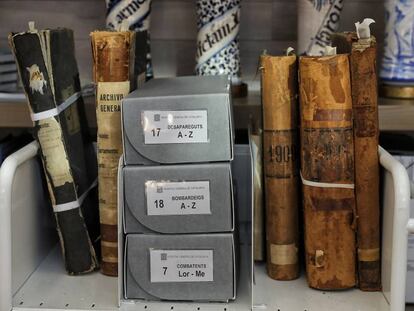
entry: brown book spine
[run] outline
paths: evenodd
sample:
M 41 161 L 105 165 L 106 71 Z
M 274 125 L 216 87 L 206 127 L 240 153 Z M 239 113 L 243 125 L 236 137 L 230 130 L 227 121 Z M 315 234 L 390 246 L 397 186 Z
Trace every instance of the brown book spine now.
M 340 34 L 334 34 L 334 40 L 347 49 L 350 53 L 354 126 L 355 164 L 355 187 L 357 219 L 358 268 L 359 284 L 360 289 L 368 291 L 376 291 L 381 290 L 380 238 L 380 215 L 379 192 L 379 167 L 378 144 L 379 133 L 378 124 L 378 98 L 376 64 L 376 41 L 374 37 L 359 40 L 355 32 Z
M 117 276 L 118 272 L 118 259 L 117 224 L 118 220 L 117 199 L 117 171 L 119 159 L 123 152 L 121 132 L 121 100 L 130 92 L 130 67 L 132 63 L 131 46 L 133 48 L 134 32 L 126 31 L 119 32 L 109 31 L 95 31 L 91 35 L 94 65 L 94 79 L 97 86 L 96 96 L 98 101 L 96 109 L 98 130 L 97 131 L 98 159 L 99 197 L 100 220 L 101 226 L 102 273 L 106 275 Z
M 356 255 L 354 215 L 355 214 L 354 175 L 354 153 L 352 119 L 352 106 L 351 87 L 348 54 L 321 57 L 301 57 L 299 62 L 301 123 L 301 169 L 303 189 L 306 265 L 308 283 L 310 287 L 327 290 L 343 289 L 355 286 L 356 282 Z
M 297 154 L 298 148 L 298 114 L 297 91 L 297 56 L 286 56 L 274 57 L 263 54 L 261 58 L 262 76 L 263 133 L 263 147 L 265 190 L 266 222 L 267 270 L 270 277 L 279 280 L 289 280 L 297 278 L 299 274 L 298 251 L 298 207 L 300 198 L 298 181 L 299 171 L 299 166 Z

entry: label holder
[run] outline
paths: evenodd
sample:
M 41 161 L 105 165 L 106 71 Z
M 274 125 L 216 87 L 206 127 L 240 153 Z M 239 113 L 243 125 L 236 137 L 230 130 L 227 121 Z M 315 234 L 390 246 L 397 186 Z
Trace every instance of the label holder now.
M 210 186 L 211 182 L 210 180 L 145 180 L 145 198 L 146 216 L 172 216 L 211 215 L 211 190 Z M 167 189 L 167 194 L 165 194 L 165 186 L 176 187 L 180 187 L 180 183 L 182 186 L 195 187 L 195 183 L 202 189 L 189 189 L 187 192 L 183 189 L 175 189 L 173 190 Z M 198 197 L 193 200 L 188 199 L 182 200 L 177 200 L 177 205 L 173 206 L 173 195 L 178 196 L 193 196 Z M 151 184 L 155 184 L 156 190 L 150 189 Z M 166 211 L 169 206 L 169 211 L 165 212 L 161 212 L 160 211 L 163 207 Z M 171 194 L 171 199 L 163 198 Z M 197 211 L 193 211 L 198 207 L 200 207 Z M 193 191 L 196 193 L 188 195 Z M 176 194 L 178 191 L 183 193 Z M 159 211 L 159 212 L 153 211 L 154 209 Z M 158 184 L 164 184 L 161 186 Z M 186 203 L 185 201 L 190 201 Z
M 214 282 L 214 249 L 159 249 L 149 248 L 150 268 L 150 283 L 171 283 L 194 282 Z
M 181 110 L 177 109 L 175 110 L 145 110 L 141 112 L 141 125 L 143 133 L 143 137 L 144 145 L 148 146 L 153 145 L 180 144 L 210 144 L 208 114 L 208 109 L 189 109 Z M 192 124 L 193 120 L 186 124 L 182 124 L 183 120 L 188 118 L 191 114 L 198 119 L 201 119 L 198 124 Z M 168 126 L 190 126 L 190 128 L 173 128 L 169 129 Z M 176 123 L 172 123 L 176 120 L 181 120 Z

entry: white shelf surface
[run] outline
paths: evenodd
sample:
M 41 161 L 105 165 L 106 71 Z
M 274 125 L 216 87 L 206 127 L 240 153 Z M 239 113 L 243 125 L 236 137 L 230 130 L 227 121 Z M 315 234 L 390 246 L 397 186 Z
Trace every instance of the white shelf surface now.
M 238 288 L 237 299 L 228 303 L 215 303 L 161 302 L 137 301 L 123 302 L 119 310 L 118 305 L 118 299 L 117 278 L 104 276 L 99 272 L 78 276 L 69 276 L 65 272 L 59 246 L 56 246 L 25 283 L 13 297 L 13 310 L 23 311 L 46 310 L 68 310 L 72 311 L 77 310 L 116 311 L 120 310 L 125 311 L 227 311 L 250 311 L 251 299 L 248 277 L 250 277 L 247 262 L 243 260 L 240 280 Z
M 346 290 L 342 291 L 321 291 L 312 289 L 308 287 L 304 273 L 299 279 L 291 281 L 276 281 L 268 277 L 266 273 L 265 264 L 261 263 L 255 263 L 255 284 L 253 288 L 254 294 L 254 310 L 285 311 L 377 311 L 382 311 L 389 310 L 389 306 L 382 292 L 363 292 L 357 289 Z
M 56 246 L 20 289 L 13 298 L 13 302 L 14 310 L 29 310 L 33 311 L 33 308 L 41 310 L 48 309 L 55 310 L 59 309 L 74 310 L 117 310 L 117 278 L 104 276 L 99 272 L 78 276 L 70 276 L 66 274 L 59 246 Z
M 56 246 L 13 298 L 14 310 L 24 311 L 45 310 L 83 310 L 112 311 L 119 310 L 117 306 L 117 279 L 105 276 L 98 272 L 82 276 L 68 276 L 64 269 L 59 246 Z M 264 263 L 255 263 L 254 310 L 285 311 L 382 311 L 389 310 L 389 306 L 381 292 L 363 292 L 357 289 L 341 291 L 320 291 L 309 288 L 304 274 L 298 280 L 284 282 L 273 280 L 267 276 Z M 239 286 L 238 298 L 235 302 L 223 303 L 200 303 L 135 301 L 122 304 L 121 311 L 247 311 L 250 301 L 249 288 L 245 286 Z M 239 284 L 246 284 L 248 276 L 248 267 L 244 267 Z M 413 310 L 408 306 L 406 310 Z

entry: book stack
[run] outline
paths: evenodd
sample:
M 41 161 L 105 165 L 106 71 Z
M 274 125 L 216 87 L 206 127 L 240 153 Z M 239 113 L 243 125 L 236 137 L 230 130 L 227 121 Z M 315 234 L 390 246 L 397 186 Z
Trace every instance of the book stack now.
M 0 51 L 0 92 L 16 92 L 18 87 L 18 76 L 17 67 L 12 52 Z
M 121 169 L 119 191 L 123 221 L 123 231 L 125 239 L 124 262 L 124 295 L 126 299 L 227 301 L 235 298 L 236 274 L 236 257 L 235 226 L 231 164 L 233 157 L 233 135 L 229 79 L 223 76 L 206 76 L 157 79 L 149 81 L 139 90 L 130 94 L 122 103 L 122 121 L 124 156 L 124 164 Z
M 308 284 L 312 288 L 324 290 L 337 290 L 357 287 L 365 291 L 381 291 L 379 180 L 377 84 L 376 69 L 376 39 L 370 35 L 369 26 L 371 19 L 366 19 L 361 23 L 356 23 L 357 31 L 332 35 L 333 47 L 327 47 L 323 56 L 301 56 L 297 63 L 296 56 L 273 57 L 266 55 L 261 56 L 263 116 L 264 135 L 263 142 L 266 208 L 267 266 L 269 276 L 278 280 L 295 279 L 299 275 L 298 258 L 298 201 L 300 197 L 299 178 L 302 182 L 302 195 L 304 227 L 305 261 Z M 298 138 L 300 139 L 300 163 L 295 161 Z M 299 108 L 296 99 L 299 94 Z M 300 114 L 300 123 L 296 118 Z

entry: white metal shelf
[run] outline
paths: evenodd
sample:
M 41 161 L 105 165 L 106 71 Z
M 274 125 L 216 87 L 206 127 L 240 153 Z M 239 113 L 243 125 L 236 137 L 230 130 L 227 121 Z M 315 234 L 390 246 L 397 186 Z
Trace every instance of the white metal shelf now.
M 117 301 L 117 279 L 105 276 L 98 272 L 82 276 L 69 276 L 65 273 L 59 247 L 57 245 L 13 298 L 14 310 L 24 311 L 47 310 L 81 310 L 114 311 L 118 310 Z M 320 291 L 309 288 L 304 274 L 297 280 L 285 282 L 273 280 L 266 275 L 265 263 L 255 263 L 254 303 L 256 310 L 287 311 L 347 311 L 351 310 L 372 311 L 381 311 L 389 310 L 389 306 L 382 292 L 363 292 L 357 289 L 342 291 Z M 137 301 L 122 304 L 121 311 L 130 311 L 234 311 L 249 310 L 245 307 L 248 303 L 248 288 L 244 287 L 239 294 L 240 298 L 237 302 L 209 304 L 204 303 L 194 304 L 175 302 L 155 302 Z
M 118 308 L 118 299 L 117 278 L 105 276 L 99 272 L 78 276 L 70 276 L 66 274 L 61 256 L 60 248 L 58 244 L 34 272 L 13 298 L 13 310 L 23 311 L 48 310 L 68 310 L 72 311 L 83 310 L 110 311 L 172 311 L 250 311 L 251 300 L 250 289 L 247 285 L 249 276 L 249 269 L 247 261 L 242 261 L 241 275 L 238 290 L 238 300 L 227 303 L 200 303 L 139 301 L 123 302 L 120 308 Z M 249 247 L 244 247 L 243 252 L 251 251 Z
M 304 273 L 298 279 L 291 281 L 277 281 L 268 277 L 266 273 L 265 264 L 261 263 L 255 263 L 255 284 L 253 288 L 254 294 L 254 304 L 257 310 L 282 311 L 353 311 L 361 310 L 362 311 L 382 311 L 389 310 L 389 306 L 382 292 L 363 292 L 358 289 L 354 289 L 338 291 L 321 291 L 309 288 Z
M 403 100 L 383 98 L 379 98 L 379 122 L 380 130 L 385 131 L 414 131 L 414 122 L 412 122 L 414 115 L 414 100 Z M 260 89 L 254 87 L 249 89 L 249 95 L 244 98 L 238 98 L 233 101 L 234 109 L 235 128 L 246 128 L 251 117 L 260 124 L 261 112 L 261 108 Z M 33 122 L 31 121 L 28 106 L 25 101 L 17 102 L 13 102 L 0 98 L 0 128 L 29 128 L 33 127 Z M 96 118 L 95 101 L 94 97 L 84 97 L 85 107 L 88 123 L 91 128 L 96 128 Z
M 384 168 L 383 195 L 384 226 L 382 266 L 383 282 L 383 293 L 377 292 L 370 293 L 362 292 L 357 289 L 337 292 L 326 292 L 309 289 L 304 276 L 295 281 L 277 282 L 267 277 L 263 264 L 255 264 L 255 285 L 251 288 L 250 283 L 251 275 L 250 271 L 251 246 L 241 245 L 241 262 L 237 301 L 226 303 L 151 302 L 147 301 L 125 302 L 118 309 L 118 279 L 105 276 L 98 272 L 82 276 L 68 276 L 64 269 L 59 247 L 53 248 L 40 264 L 32 262 L 21 262 L 10 257 L 11 235 L 20 238 L 14 244 L 24 250 L 35 241 L 40 240 L 45 244 L 49 236 L 47 231 L 43 230 L 33 236 L 29 234 L 20 235 L 22 225 L 11 226 L 11 219 L 18 209 L 36 208 L 39 214 L 46 205 L 39 204 L 35 205 L 34 194 L 27 195 L 27 190 L 12 185 L 23 185 L 20 179 L 28 177 L 33 185 L 40 184 L 39 174 L 28 174 L 27 170 L 34 167 L 23 164 L 33 159 L 37 151 L 37 144 L 33 143 L 17 152 L 1 169 L 0 198 L 3 203 L 0 207 L 0 253 L 0 311 L 16 310 L 20 311 L 49 310 L 66 310 L 77 311 L 81 310 L 116 311 L 243 311 L 250 310 L 252 293 L 253 288 L 255 310 L 282 311 L 345 311 L 351 310 L 372 311 L 404 311 L 406 270 L 407 236 L 408 231 L 410 188 L 408 177 L 404 167 L 386 152 L 380 148 L 380 161 Z M 12 294 L 11 271 L 15 275 L 18 267 L 33 267 L 27 280 L 14 295 Z M 35 224 L 35 217 L 18 217 L 28 222 Z M 31 257 L 21 255 L 22 258 Z
M 59 246 L 57 245 L 34 272 L 13 298 L 13 304 L 16 310 L 25 310 L 28 308 L 33 311 L 33 308 L 46 309 L 95 310 L 117 310 L 117 278 L 104 276 L 99 272 L 78 276 L 71 276 L 67 275 L 63 265 L 63 261 Z

